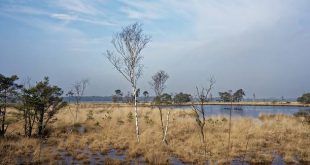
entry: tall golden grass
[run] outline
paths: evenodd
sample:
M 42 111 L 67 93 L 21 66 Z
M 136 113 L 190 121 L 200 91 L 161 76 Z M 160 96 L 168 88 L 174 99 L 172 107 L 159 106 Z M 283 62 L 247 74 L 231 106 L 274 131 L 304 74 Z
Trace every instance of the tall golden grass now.
M 53 163 L 57 160 L 61 159 L 59 153 L 64 152 L 80 162 L 89 163 L 89 157 L 79 151 L 86 148 L 94 153 L 99 152 L 105 155 L 112 147 L 127 154 L 124 162 L 109 160 L 109 164 L 125 164 L 138 157 L 142 156 L 147 163 L 156 164 L 167 164 L 171 163 L 171 157 L 175 157 L 186 163 L 202 164 L 207 161 L 220 164 L 224 164 L 235 159 L 243 160 L 252 163 L 269 163 L 273 161 L 274 155 L 281 155 L 286 163 L 310 162 L 310 125 L 305 123 L 300 119 L 292 116 L 280 115 L 261 115 L 259 119 L 249 118 L 232 118 L 231 143 L 230 153 L 227 155 L 228 141 L 228 119 L 220 116 L 207 118 L 205 130 L 206 136 L 207 155 L 205 158 L 204 148 L 201 147 L 200 135 L 197 129 L 194 116 L 191 110 L 172 110 L 171 115 L 170 126 L 167 139 L 168 143 L 166 146 L 162 141 L 160 119 L 157 110 L 149 107 L 140 107 L 139 111 L 141 131 L 141 139 L 140 143 L 136 143 L 134 121 L 132 117 L 132 108 L 124 106 L 97 104 L 83 104 L 79 112 L 77 123 L 73 126 L 74 117 L 70 114 L 70 108 L 73 109 L 73 104 L 61 110 L 56 116 L 49 128 L 51 133 L 48 139 L 45 140 L 43 148 L 41 152 L 41 161 Z M 0 164 L 16 164 L 18 158 L 27 163 L 27 161 L 36 162 L 40 161 L 38 155 L 40 143 L 38 139 L 30 138 L 24 138 L 18 135 L 22 134 L 21 122 L 9 126 L 8 137 L 0 140 L 0 147 L 3 148 L 0 152 Z M 167 114 L 167 109 L 162 112 Z M 78 130 L 83 127 L 85 130 Z

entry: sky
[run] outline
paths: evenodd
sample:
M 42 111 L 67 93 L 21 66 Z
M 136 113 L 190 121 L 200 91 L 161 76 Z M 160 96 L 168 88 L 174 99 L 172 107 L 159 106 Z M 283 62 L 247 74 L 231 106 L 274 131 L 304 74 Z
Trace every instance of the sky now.
M 142 52 L 144 69 L 143 74 L 138 83 L 138 87 L 153 93 L 149 83 L 153 74 L 160 70 L 166 71 L 170 76 L 167 82 L 166 93 L 173 93 L 182 92 L 194 94 L 196 86 L 200 87 L 207 86 L 210 76 L 214 77 L 216 81 L 215 87 L 212 92 L 215 97 L 221 91 L 244 89 L 247 97 L 252 99 L 253 93 L 259 98 L 277 97 L 294 98 L 305 92 L 310 92 L 310 73 L 309 69 L 310 55 L 310 0 L 304 0 L 160 0 L 46 0 L 42 1 L 34 0 L 1 0 L 0 5 L 0 73 L 8 76 L 17 73 L 21 82 L 30 76 L 32 83 L 42 80 L 44 76 L 49 76 L 51 83 L 62 87 L 65 92 L 69 90 L 75 82 L 86 78 L 90 82 L 84 95 L 101 96 L 108 96 L 113 94 L 115 89 L 120 89 L 126 94 L 130 89 L 130 84 L 114 69 L 105 56 L 106 50 L 114 50 L 111 42 L 113 35 L 121 31 L 122 27 L 138 22 L 143 24 L 144 33 L 151 36 L 151 41 Z

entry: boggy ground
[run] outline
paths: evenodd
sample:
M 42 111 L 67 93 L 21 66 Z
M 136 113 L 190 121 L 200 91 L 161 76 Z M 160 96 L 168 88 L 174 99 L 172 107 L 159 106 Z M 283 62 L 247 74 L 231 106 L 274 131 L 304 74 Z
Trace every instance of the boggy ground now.
M 310 125 L 301 118 L 291 116 L 277 115 L 261 115 L 260 119 L 248 118 L 233 118 L 232 122 L 231 139 L 231 150 L 228 149 L 228 134 L 229 122 L 227 118 L 221 117 L 215 117 L 207 118 L 207 123 L 205 128 L 206 136 L 206 141 L 205 148 L 201 142 L 201 138 L 196 123 L 195 119 L 191 110 L 172 110 L 170 124 L 168 134 L 168 144 L 161 143 L 162 136 L 159 114 L 157 108 L 142 107 L 138 109 L 140 117 L 139 123 L 141 128 L 140 144 L 136 142 L 133 108 L 114 105 L 106 105 L 84 104 L 81 108 L 78 114 L 78 119 L 73 126 L 73 118 L 74 106 L 72 105 L 65 108 L 60 111 L 50 125 L 49 129 L 50 135 L 41 144 L 39 139 L 22 137 L 22 121 L 10 126 L 6 138 L 0 140 L 0 164 L 36 164 L 40 163 L 51 164 L 67 164 L 71 163 L 86 164 L 139 164 L 143 163 L 154 164 L 172 164 L 177 163 L 202 164 L 206 162 L 213 164 L 225 164 L 234 160 L 238 160 L 242 162 L 247 162 L 251 164 L 269 164 L 280 155 L 287 164 L 293 163 L 310 164 Z M 168 109 L 164 109 L 164 114 L 166 114 Z

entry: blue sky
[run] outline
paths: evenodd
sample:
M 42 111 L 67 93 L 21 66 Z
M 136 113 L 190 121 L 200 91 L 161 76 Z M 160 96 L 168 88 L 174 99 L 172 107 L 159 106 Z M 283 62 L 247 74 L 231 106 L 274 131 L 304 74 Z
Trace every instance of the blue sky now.
M 296 97 L 310 90 L 310 73 L 309 69 L 310 53 L 310 1 L 306 0 L 205 0 L 160 0 L 156 1 L 126 0 L 49 0 L 42 1 L 33 0 L 1 0 L 0 5 L 0 72 L 6 75 L 17 74 L 22 80 L 30 76 L 33 82 L 40 80 L 45 76 L 49 76 L 52 83 L 57 84 L 67 91 L 74 82 L 78 80 L 88 78 L 90 82 L 86 95 L 110 96 L 116 88 L 125 92 L 130 90 L 130 86 L 126 81 L 112 66 L 107 60 L 104 54 L 107 49 L 112 49 L 111 41 L 113 34 L 120 31 L 122 27 L 135 22 L 142 22 L 145 33 L 152 35 L 152 40 L 143 52 L 144 58 L 144 74 L 138 84 L 141 89 L 151 91 L 148 83 L 155 72 L 161 69 L 165 70 L 170 76 L 167 85 L 167 93 L 182 92 L 193 93 L 195 86 L 205 86 L 211 74 L 216 78 L 216 85 L 212 95 L 217 95 L 218 91 L 243 88 L 246 92 L 247 97 L 252 97 L 253 93 L 258 97 Z

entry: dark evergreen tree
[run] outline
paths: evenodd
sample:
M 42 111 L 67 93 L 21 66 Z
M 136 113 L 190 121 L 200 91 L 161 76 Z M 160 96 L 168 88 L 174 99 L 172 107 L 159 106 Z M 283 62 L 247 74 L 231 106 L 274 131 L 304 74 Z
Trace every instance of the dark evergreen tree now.
M 242 101 L 243 97 L 244 95 L 245 97 L 245 93 L 243 89 L 240 89 L 236 91 L 233 95 L 233 100 L 234 102 L 238 102 Z
M 310 93 L 306 93 L 304 94 L 300 97 L 297 98 L 297 101 L 305 104 L 310 104 Z
M 9 103 L 15 100 L 16 100 L 18 94 L 18 90 L 22 88 L 22 85 L 18 85 L 16 82 L 17 79 L 18 81 L 18 76 L 14 75 L 7 77 L 1 74 L 0 75 L 0 136 L 4 136 L 8 127 L 9 123 L 9 122 L 6 117 L 7 117 L 7 108 L 9 105 Z
M 189 94 L 184 93 L 180 92 L 180 93 L 175 95 L 174 99 L 173 99 L 175 103 L 184 103 L 192 101 L 191 100 L 191 95 Z
M 53 86 L 49 84 L 49 80 L 46 76 L 43 81 L 38 82 L 35 86 L 25 90 L 25 94 L 24 97 L 26 104 L 34 109 L 37 126 L 37 130 L 38 136 L 42 136 L 44 135 L 44 131 L 50 120 L 59 110 L 65 106 L 66 106 L 66 102 L 64 102 L 62 96 L 63 92 L 62 89 L 57 86 Z

